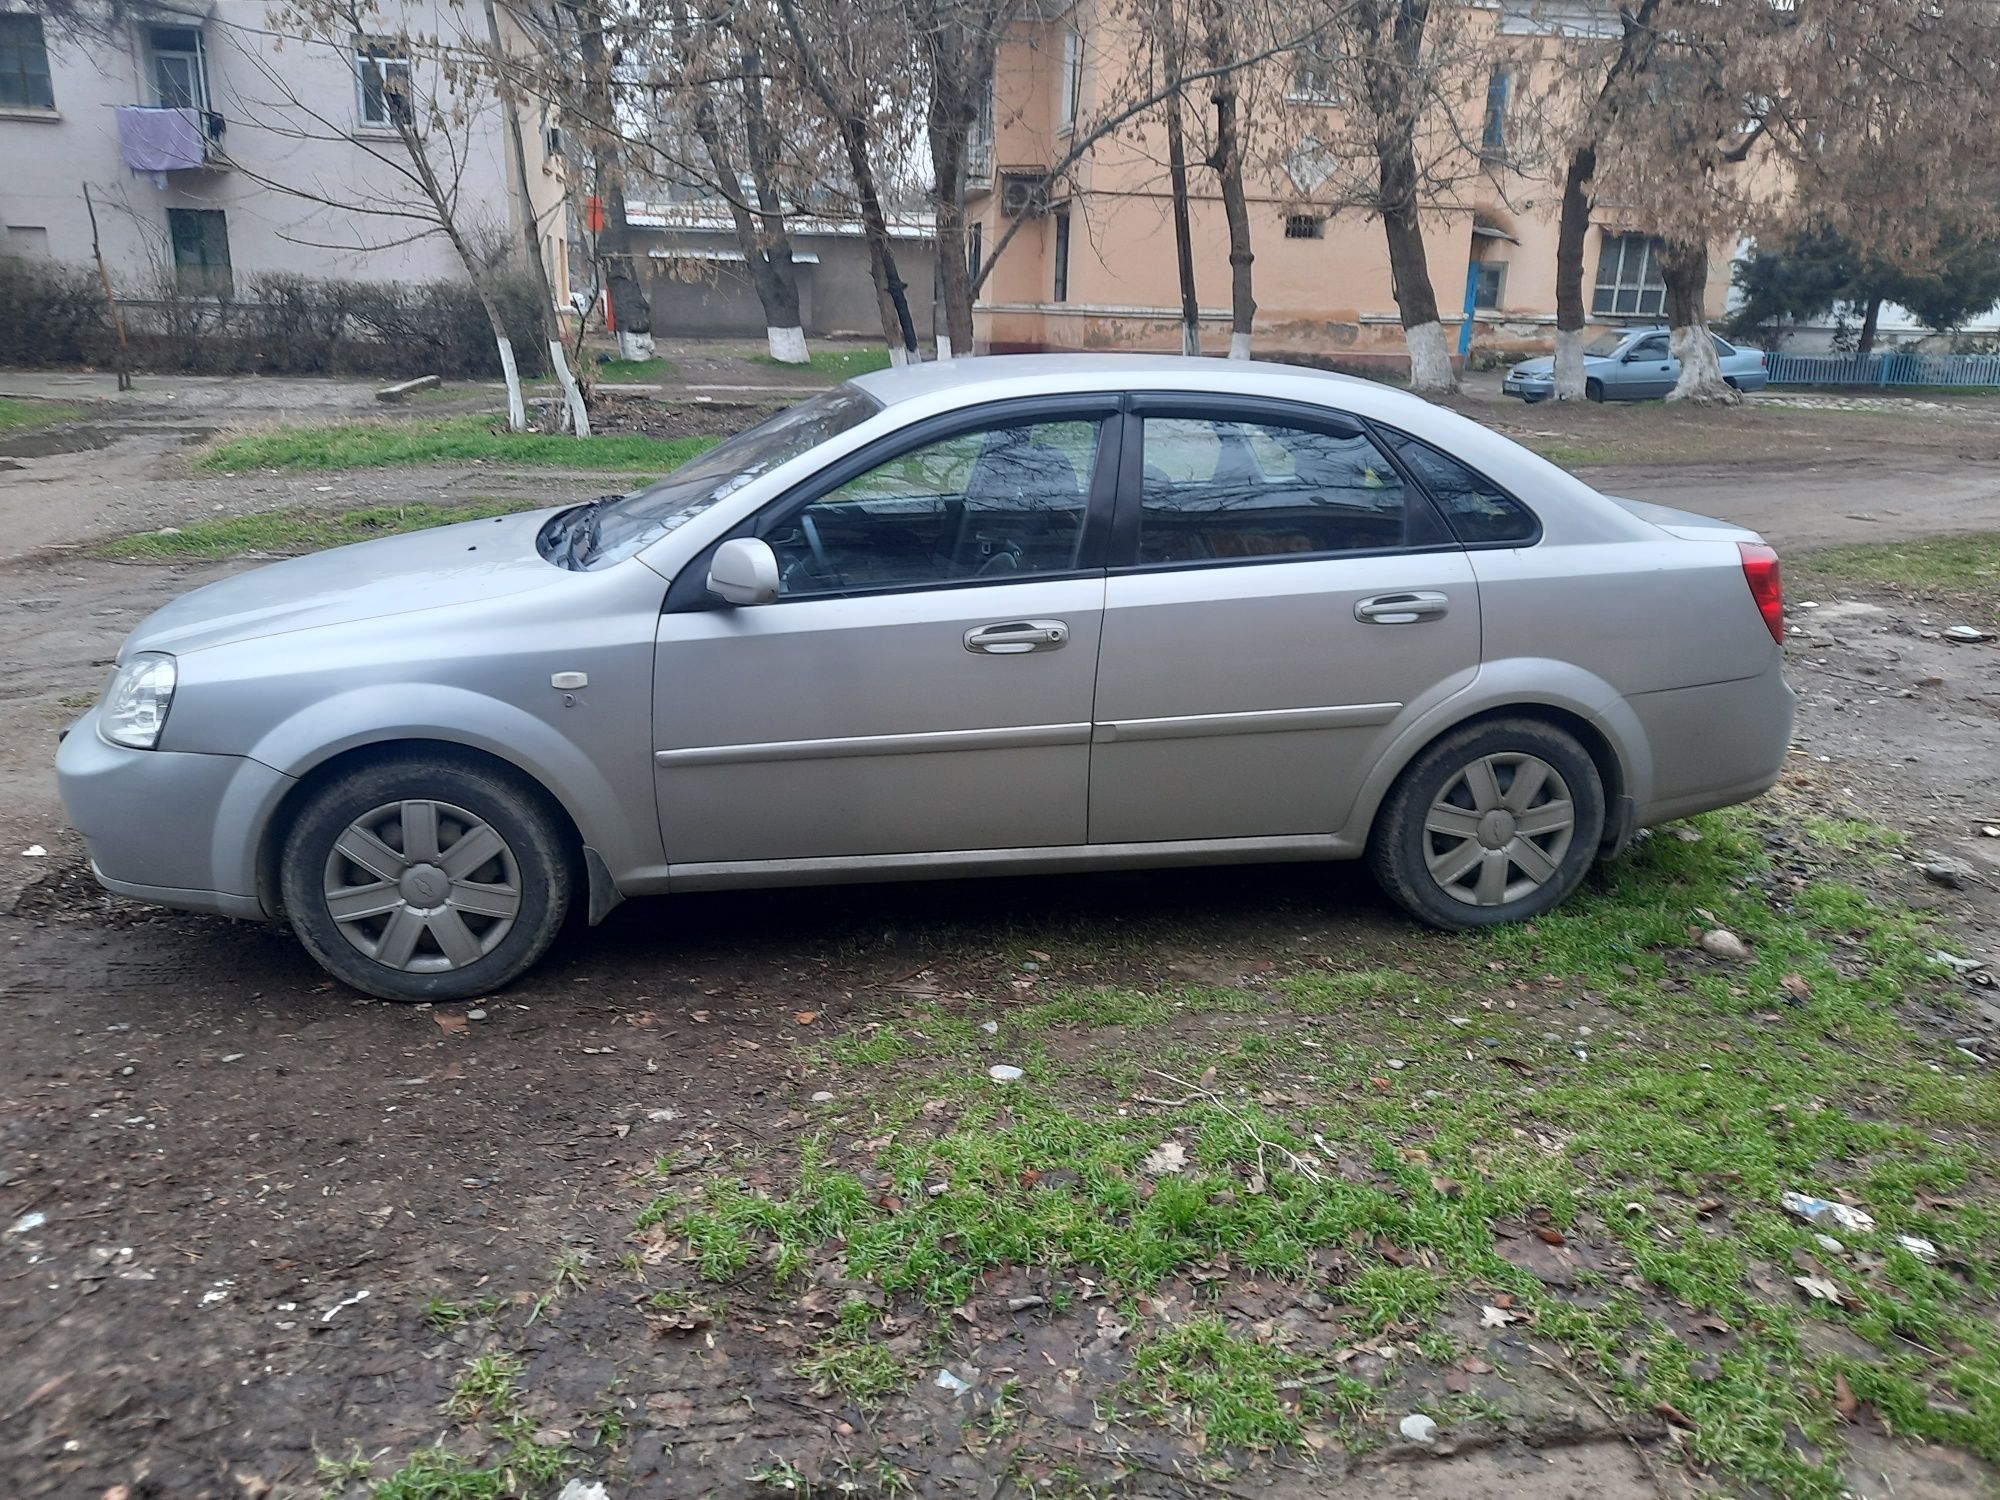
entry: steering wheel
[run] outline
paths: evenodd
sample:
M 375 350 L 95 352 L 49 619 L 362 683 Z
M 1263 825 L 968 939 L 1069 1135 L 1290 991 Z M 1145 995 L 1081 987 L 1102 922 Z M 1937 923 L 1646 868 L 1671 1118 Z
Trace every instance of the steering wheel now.
M 831 585 L 839 581 L 822 541 L 817 527 L 808 510 L 800 514 L 801 528 L 814 560 L 816 570 L 824 581 Z

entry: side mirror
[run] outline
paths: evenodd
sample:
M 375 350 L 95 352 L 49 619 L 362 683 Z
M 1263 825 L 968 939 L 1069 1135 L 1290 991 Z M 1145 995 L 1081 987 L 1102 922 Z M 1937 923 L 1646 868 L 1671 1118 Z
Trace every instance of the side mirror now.
M 739 537 L 722 542 L 713 556 L 706 581 L 707 590 L 730 604 L 739 606 L 769 603 L 778 597 L 780 585 L 779 563 L 769 543 L 757 538 Z

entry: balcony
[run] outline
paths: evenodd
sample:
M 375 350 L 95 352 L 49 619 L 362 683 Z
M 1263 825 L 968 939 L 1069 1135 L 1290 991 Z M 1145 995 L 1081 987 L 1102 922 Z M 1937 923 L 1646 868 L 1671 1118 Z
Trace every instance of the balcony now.
M 164 173 L 187 171 L 212 171 L 226 169 L 229 162 L 220 145 L 226 124 L 222 116 L 210 110 L 188 107 L 157 107 L 126 104 L 116 110 L 122 160 L 132 172 L 154 176 L 159 184 L 164 186 Z

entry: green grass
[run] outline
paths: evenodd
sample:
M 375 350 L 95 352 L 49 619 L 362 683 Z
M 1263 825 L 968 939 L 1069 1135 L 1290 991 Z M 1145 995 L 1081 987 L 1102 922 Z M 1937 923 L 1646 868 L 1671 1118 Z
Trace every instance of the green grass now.
M 883 346 L 868 346 L 857 348 L 819 348 L 810 350 L 807 363 L 803 366 L 776 360 L 767 353 L 751 355 L 752 361 L 783 370 L 800 370 L 809 368 L 815 373 L 835 381 L 888 368 L 890 363 L 889 351 Z
M 88 409 L 78 404 L 51 400 L 0 397 L 0 432 L 14 431 L 75 421 L 88 414 Z
M 672 378 L 676 370 L 671 361 L 658 357 L 636 361 L 618 359 L 607 360 L 595 365 L 595 379 L 604 384 L 657 384 Z
M 1353 1262 L 1322 1289 L 1350 1333 L 1448 1348 L 1444 1321 L 1504 1292 L 1615 1408 L 1670 1403 L 1696 1420 L 1688 1451 L 1752 1486 L 1806 1500 L 1839 1494 L 1835 1373 L 1901 1431 L 2000 1462 L 2000 1207 L 1991 1185 L 2000 1086 L 1901 1017 L 1908 996 L 1949 1003 L 1928 953 L 1941 943 L 1913 912 L 1845 880 L 1853 858 L 1895 848 L 1896 836 L 1845 820 L 1787 820 L 1787 870 L 1773 871 L 1763 843 L 1770 810 L 1704 816 L 1694 841 L 1658 834 L 1536 923 L 1460 938 L 1431 937 L 1392 967 L 1374 954 L 1294 961 L 1259 991 L 1058 984 L 1006 1012 L 1002 1042 L 979 1029 L 980 1008 L 934 1002 L 825 1045 L 810 1067 L 867 1109 L 864 1146 L 850 1127 L 804 1138 L 791 1172 L 772 1188 L 717 1174 L 645 1210 L 680 1236 L 697 1271 L 720 1282 L 760 1273 L 791 1286 L 833 1249 L 848 1276 L 941 1311 L 959 1305 L 991 1268 L 1037 1266 L 1131 1302 L 1226 1255 L 1231 1277 L 1312 1277 L 1324 1253 Z M 1365 1402 L 1362 1391 L 1303 1384 L 1317 1356 L 1271 1347 L 1229 1322 L 1144 1319 L 1131 1381 L 1141 1400 L 1180 1412 L 1217 1443 L 1277 1447 Z M 1565 1295 L 1500 1254 L 1495 1222 L 1542 1222 L 1633 1266 L 1632 1275 Z M 1788 1187 L 1864 1204 L 1881 1226 L 1835 1258 L 1777 1206 Z M 1853 1306 L 1806 1303 L 1789 1281 L 1795 1256 L 1818 1254 Z M 1690 933 L 1719 924 L 1751 944 L 1753 962 L 1728 966 L 1699 956 Z M 1734 1340 L 1709 1369 L 1706 1345 L 1676 1329 L 1676 1309 L 1725 1319 Z M 1879 1352 L 1867 1361 L 1816 1351 L 1814 1324 L 1835 1325 Z M 816 1353 L 867 1383 L 854 1338 L 832 1336 Z M 1896 1232 L 1933 1239 L 1950 1264 L 1929 1266 L 1895 1246 Z M 1155 1178 L 1143 1164 L 1168 1139 L 1183 1147 L 1186 1165 Z M 983 1074 L 994 1059 L 1022 1065 L 1024 1081 L 998 1090 Z
M 715 442 L 706 436 L 665 440 L 615 434 L 580 440 L 558 434 L 508 432 L 483 416 L 452 416 L 432 420 L 277 427 L 224 439 L 208 447 L 195 460 L 196 467 L 209 472 L 238 473 L 260 470 L 320 471 L 444 462 L 475 462 L 655 475 L 680 466 Z
M 494 497 L 445 506 L 418 503 L 327 512 L 296 508 L 195 522 L 180 528 L 131 534 L 106 541 L 92 549 L 95 556 L 145 560 L 220 559 L 254 552 L 296 555 L 385 536 L 538 508 L 541 501 Z
M 1921 541 L 1860 545 L 1828 549 L 1806 554 L 1800 561 L 1815 574 L 1832 579 L 1913 589 L 1938 588 L 2000 593 L 2000 533 L 1982 533 Z

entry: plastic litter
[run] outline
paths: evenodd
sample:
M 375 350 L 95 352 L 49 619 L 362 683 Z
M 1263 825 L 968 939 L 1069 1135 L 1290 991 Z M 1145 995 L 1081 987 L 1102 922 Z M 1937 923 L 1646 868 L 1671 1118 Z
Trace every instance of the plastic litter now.
M 46 848 L 38 844 L 34 844 L 21 851 L 23 857 L 47 857 L 48 853 Z
M 19 1217 L 6 1232 L 9 1236 L 29 1233 L 44 1226 L 48 1221 L 46 1213 L 39 1211 L 33 1211 Z
M 1413 1443 L 1428 1445 L 1434 1442 L 1438 1428 L 1434 1420 L 1422 1413 L 1413 1413 L 1404 1417 L 1398 1424 L 1399 1430 L 1404 1438 Z
M 1909 1235 L 1900 1234 L 1895 1237 L 1899 1245 L 1925 1263 L 1936 1263 L 1939 1257 L 1937 1247 L 1927 1239 Z
M 1789 1190 L 1781 1194 L 1780 1205 L 1784 1210 L 1809 1223 L 1830 1223 L 1853 1232 L 1872 1232 L 1876 1226 L 1872 1216 L 1851 1206 Z
M 948 1369 L 939 1369 L 934 1384 L 939 1388 L 950 1392 L 954 1395 L 966 1393 L 972 1389 L 971 1384 L 958 1376 Z
M 989 1075 L 994 1081 L 1004 1083 L 1018 1081 L 1024 1077 L 1024 1070 L 1014 1065 L 996 1064 L 988 1068 Z

